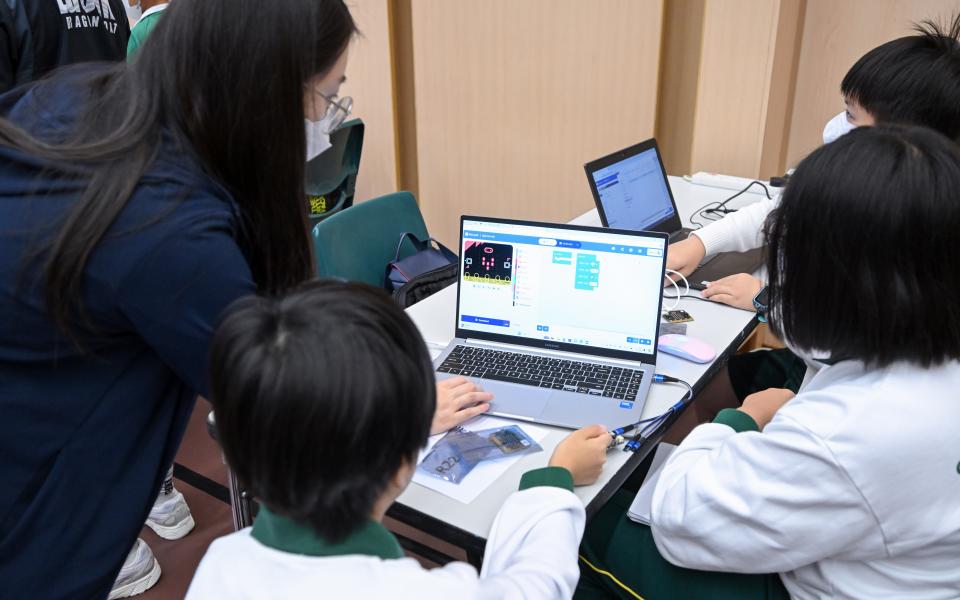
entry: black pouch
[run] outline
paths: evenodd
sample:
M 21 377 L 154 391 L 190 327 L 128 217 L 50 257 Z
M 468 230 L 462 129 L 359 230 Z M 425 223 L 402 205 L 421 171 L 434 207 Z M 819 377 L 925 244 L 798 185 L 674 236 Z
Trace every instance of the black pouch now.
M 455 283 L 459 275 L 459 265 L 452 264 L 422 274 L 417 276 L 393 291 L 393 298 L 402 308 L 406 308 Z
M 386 286 L 388 290 L 396 290 L 420 275 L 459 263 L 457 255 L 431 237 L 421 241 L 414 233 L 406 232 L 401 235 L 397 247 L 394 260 L 387 265 Z M 400 255 L 404 242 L 409 239 L 417 251 L 413 254 L 402 259 Z

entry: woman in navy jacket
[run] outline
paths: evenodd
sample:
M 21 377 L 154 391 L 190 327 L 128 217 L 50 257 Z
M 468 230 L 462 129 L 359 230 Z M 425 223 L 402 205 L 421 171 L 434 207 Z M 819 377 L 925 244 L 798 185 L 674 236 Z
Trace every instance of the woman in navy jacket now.
M 163 475 L 173 459 L 197 394 L 205 393 L 208 343 L 222 310 L 235 299 L 253 293 L 276 294 L 313 276 L 303 188 L 306 145 L 305 120 L 337 122 L 338 92 L 355 26 L 342 0 L 182 0 L 174 3 L 141 51 L 135 70 L 123 65 L 79 66 L 0 98 L 0 376 L 0 595 L 21 598 L 105 598 L 145 519 Z M 448 425 L 486 408 L 483 403 L 462 412 L 457 409 L 487 398 L 468 385 L 435 421 Z

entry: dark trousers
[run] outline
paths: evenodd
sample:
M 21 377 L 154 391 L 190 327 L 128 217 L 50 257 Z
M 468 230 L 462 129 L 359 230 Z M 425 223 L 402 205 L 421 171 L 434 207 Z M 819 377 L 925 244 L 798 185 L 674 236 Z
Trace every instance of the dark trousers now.
M 659 553 L 655 545 L 650 528 L 630 521 L 626 514 L 635 494 L 621 489 L 589 523 L 581 548 L 581 579 L 573 599 L 616 598 L 636 600 L 637 596 L 649 600 L 790 600 L 778 575 L 750 575 L 701 571 L 677 567 L 666 561 Z M 635 596 L 613 581 L 610 576 L 600 575 L 584 561 L 589 561 L 595 568 L 606 571 L 634 592 Z
M 805 375 L 807 364 L 788 349 L 779 349 L 766 351 L 755 351 L 732 356 L 728 363 L 727 368 L 733 391 L 741 402 L 750 394 L 770 388 L 782 388 L 789 389 L 797 393 Z

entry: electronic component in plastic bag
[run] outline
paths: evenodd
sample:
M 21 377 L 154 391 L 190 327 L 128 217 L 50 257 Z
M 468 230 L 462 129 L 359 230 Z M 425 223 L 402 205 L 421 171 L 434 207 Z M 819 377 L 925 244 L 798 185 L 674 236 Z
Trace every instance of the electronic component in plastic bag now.
M 542 447 L 531 438 L 517 424 L 473 432 L 458 428 L 449 432 L 437 443 L 417 468 L 430 475 L 458 485 L 476 465 L 487 460 L 491 460 L 541 451 Z

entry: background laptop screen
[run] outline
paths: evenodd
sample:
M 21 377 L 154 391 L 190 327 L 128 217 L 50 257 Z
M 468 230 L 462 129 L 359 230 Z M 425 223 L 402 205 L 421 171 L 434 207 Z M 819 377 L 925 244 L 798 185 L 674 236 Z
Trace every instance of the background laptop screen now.
M 642 230 L 649 229 L 674 215 L 675 211 L 660 164 L 657 149 L 653 147 L 621 161 L 595 171 L 591 174 L 597 189 L 609 227 L 630 230 Z
M 463 219 L 463 229 L 460 291 L 457 320 L 461 329 L 556 342 L 563 342 L 634 353 L 653 354 L 659 319 L 665 242 L 662 238 Z

